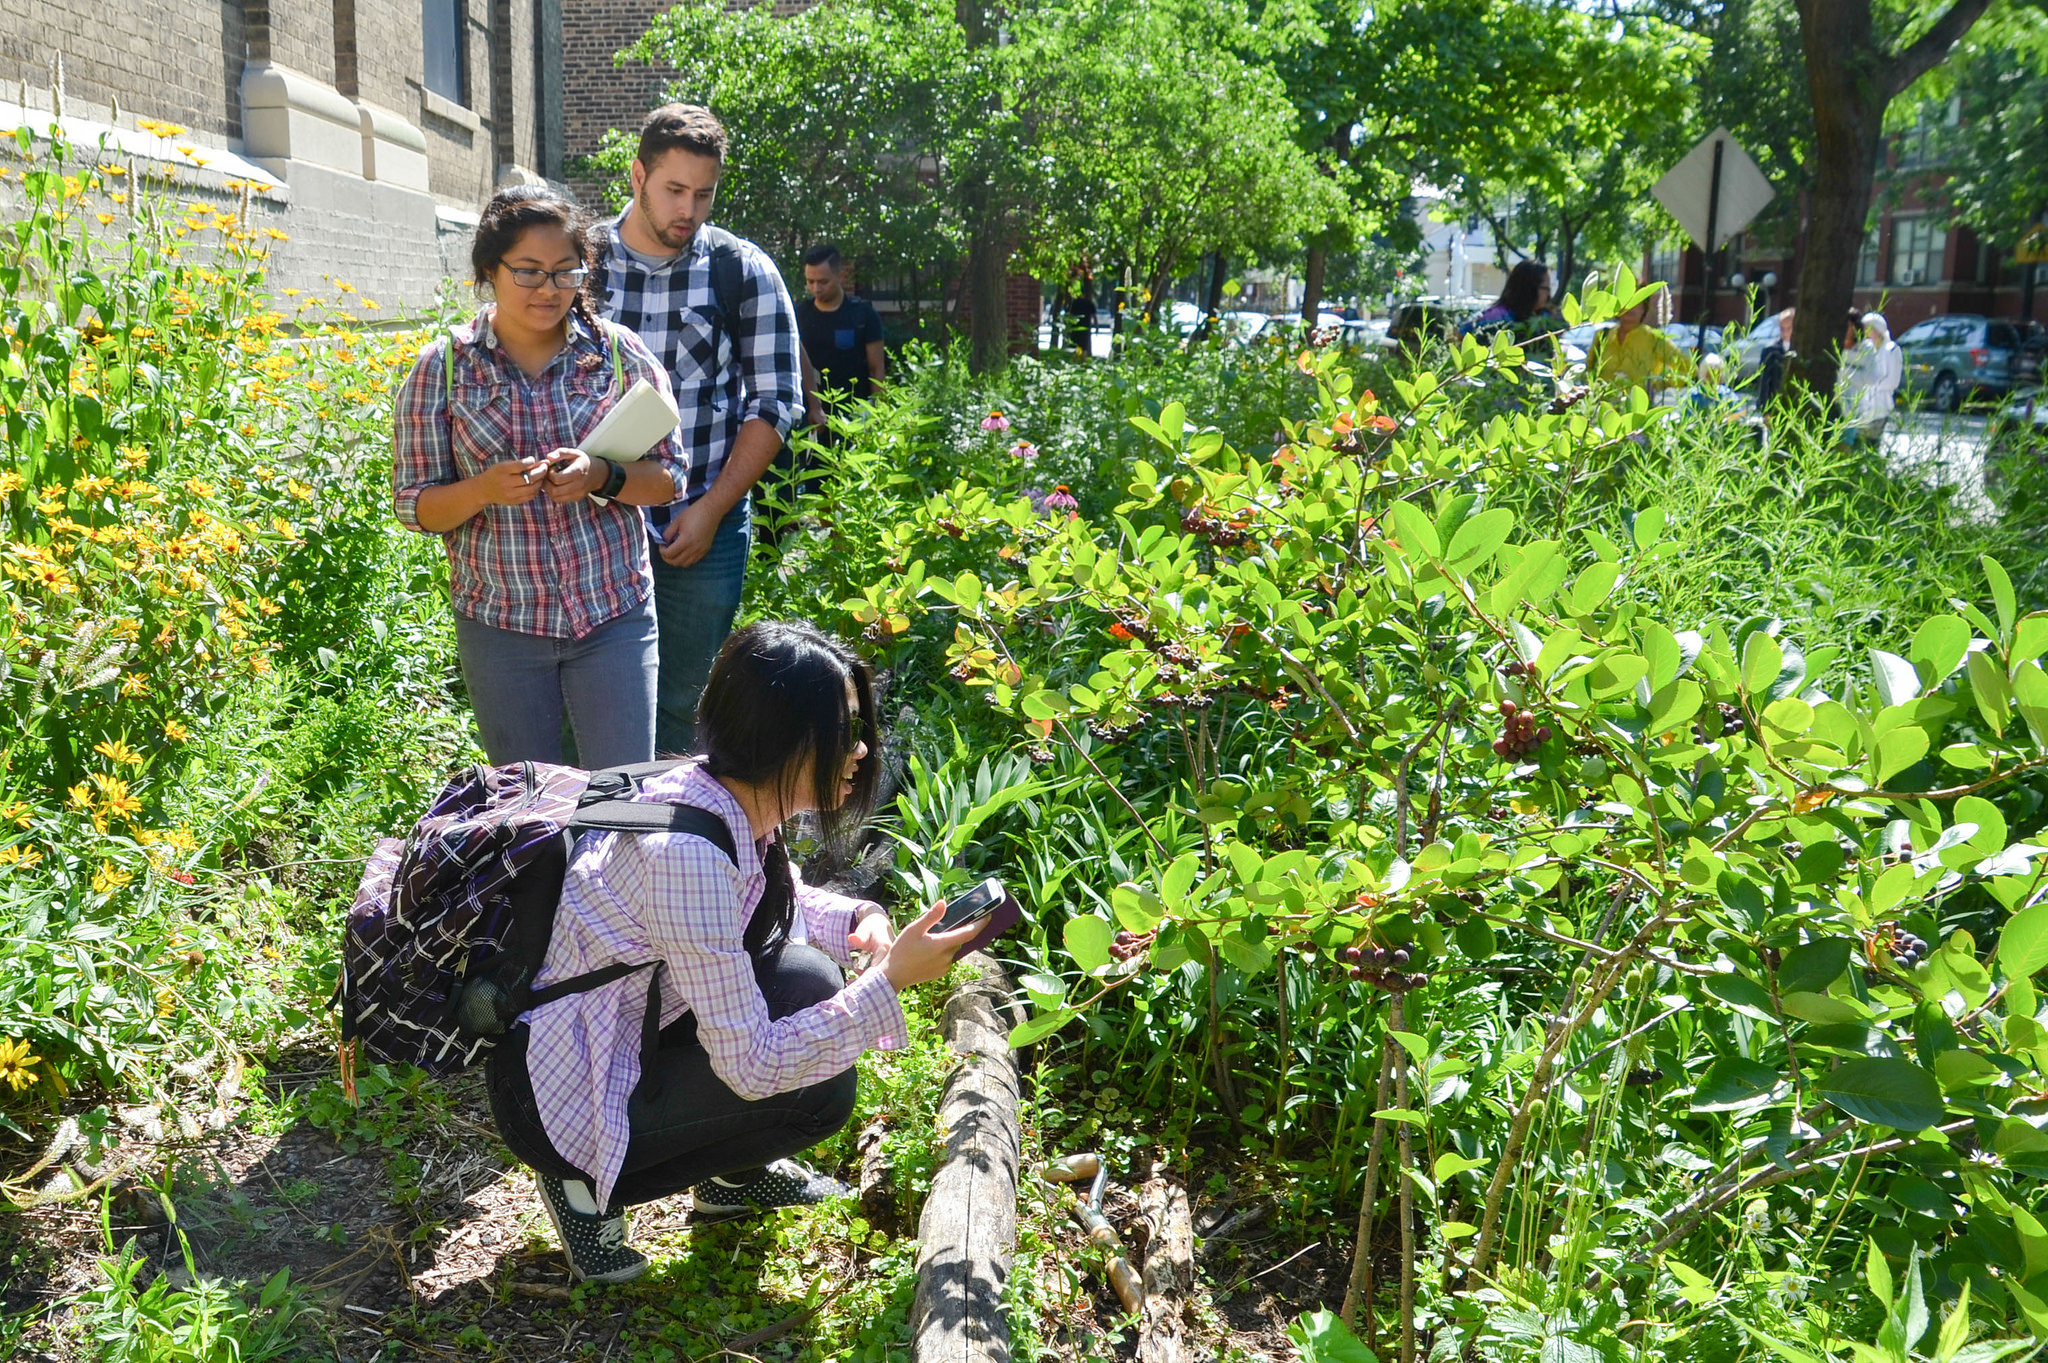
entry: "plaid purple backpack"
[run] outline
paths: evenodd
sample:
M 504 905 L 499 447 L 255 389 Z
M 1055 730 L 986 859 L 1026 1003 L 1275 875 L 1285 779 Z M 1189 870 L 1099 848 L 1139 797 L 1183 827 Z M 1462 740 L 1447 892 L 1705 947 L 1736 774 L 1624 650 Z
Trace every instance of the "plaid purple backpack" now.
M 581 831 L 684 832 L 703 837 L 736 862 L 736 847 L 723 818 L 694 806 L 633 800 L 644 780 L 679 764 L 657 762 L 593 772 L 539 763 L 474 767 L 451 779 L 407 838 L 379 841 L 366 868 L 346 923 L 339 986 L 342 1080 L 352 1100 L 354 1063 L 358 1049 L 377 1061 L 411 1063 L 437 1074 L 453 1073 L 474 1063 L 527 1009 L 599 986 L 658 963 L 614 964 L 535 990 L 530 985 L 543 963 L 574 837 Z

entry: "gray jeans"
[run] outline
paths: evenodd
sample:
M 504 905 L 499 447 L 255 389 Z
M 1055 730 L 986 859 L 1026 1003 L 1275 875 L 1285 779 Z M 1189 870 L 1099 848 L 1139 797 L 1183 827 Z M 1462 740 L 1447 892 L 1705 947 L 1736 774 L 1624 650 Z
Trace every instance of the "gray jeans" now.
M 564 718 L 574 735 L 578 764 L 592 769 L 650 761 L 653 756 L 654 715 L 658 652 L 655 612 L 651 601 L 598 627 L 582 639 L 534 635 L 493 627 L 456 614 L 455 626 L 461 665 L 485 751 L 493 765 L 527 761 L 562 763 Z

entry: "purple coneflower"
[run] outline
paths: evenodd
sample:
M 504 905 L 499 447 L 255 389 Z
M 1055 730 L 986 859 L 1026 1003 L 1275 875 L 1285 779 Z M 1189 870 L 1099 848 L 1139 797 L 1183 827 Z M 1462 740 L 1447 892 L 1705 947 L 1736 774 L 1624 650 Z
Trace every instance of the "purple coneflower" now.
M 1079 504 L 1066 485 L 1058 485 L 1054 491 L 1045 497 L 1044 504 L 1047 510 L 1067 512 L 1071 514 L 1077 511 Z
M 1010 429 L 1011 423 L 1004 413 L 999 410 L 990 412 L 981 422 L 981 428 L 986 432 L 997 433 L 1006 431 Z
M 1034 444 L 1021 439 L 1010 447 L 1009 452 L 1012 456 L 1027 463 L 1035 459 L 1038 453 L 1038 449 Z

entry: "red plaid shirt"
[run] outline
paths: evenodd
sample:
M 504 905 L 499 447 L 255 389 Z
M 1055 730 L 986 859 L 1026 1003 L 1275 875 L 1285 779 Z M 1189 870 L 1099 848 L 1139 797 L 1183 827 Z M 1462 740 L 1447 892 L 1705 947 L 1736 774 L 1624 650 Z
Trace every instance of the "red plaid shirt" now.
M 488 307 L 473 320 L 423 347 L 397 396 L 394 439 L 394 509 L 400 523 L 418 532 L 417 501 L 423 488 L 468 479 L 499 460 L 543 456 L 558 448 L 574 448 L 624 390 L 616 383 L 609 340 L 570 316 L 568 342 L 538 377 L 530 377 L 506 354 L 492 331 Z M 443 536 L 450 562 L 450 595 L 455 612 L 486 625 L 528 634 L 579 638 L 645 602 L 653 591 L 648 542 L 638 508 L 615 501 L 556 503 L 543 493 L 522 506 L 492 505 Z M 670 378 L 636 335 L 616 327 L 626 389 L 643 377 L 667 391 Z M 648 452 L 670 475 L 678 497 L 684 488 L 688 464 L 675 433 Z M 452 422 L 445 353 L 451 342 L 455 346 Z

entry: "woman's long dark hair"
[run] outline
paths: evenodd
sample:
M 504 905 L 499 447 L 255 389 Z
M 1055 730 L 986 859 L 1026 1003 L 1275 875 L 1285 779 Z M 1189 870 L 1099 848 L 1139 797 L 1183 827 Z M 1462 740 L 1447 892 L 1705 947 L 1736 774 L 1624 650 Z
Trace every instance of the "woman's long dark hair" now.
M 546 225 L 559 226 L 569 237 L 581 265 L 590 272 L 582 288 L 576 291 L 570 307 L 591 331 L 599 332 L 595 291 L 596 269 L 590 234 L 590 219 L 574 201 L 552 186 L 544 185 L 512 185 L 496 191 L 481 213 L 472 244 L 473 282 L 480 288 L 491 283 L 491 275 L 528 229 Z
M 1502 292 L 1493 306 L 1507 308 L 1517 322 L 1526 321 L 1536 311 L 1538 297 L 1549 276 L 1549 268 L 1541 262 L 1533 259 L 1526 259 L 1517 263 L 1508 274 Z
M 803 803 L 798 786 L 809 758 L 812 789 L 808 792 L 823 841 L 840 844 L 865 823 L 872 810 L 882 767 L 871 668 L 851 649 L 807 624 L 763 620 L 731 634 L 719 652 L 698 705 L 697 740 L 709 775 L 777 789 L 784 806 Z M 868 749 L 856 770 L 853 792 L 843 801 L 838 797 L 848 757 L 860 742 Z M 859 728 L 850 723 L 846 695 L 849 678 L 859 705 Z

